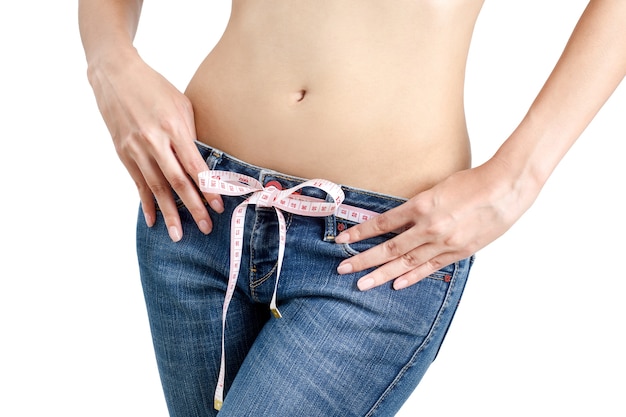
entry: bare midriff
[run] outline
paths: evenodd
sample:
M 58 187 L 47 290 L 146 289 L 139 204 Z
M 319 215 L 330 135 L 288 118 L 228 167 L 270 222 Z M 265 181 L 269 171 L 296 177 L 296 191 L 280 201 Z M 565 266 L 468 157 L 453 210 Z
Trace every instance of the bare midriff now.
M 464 86 L 465 66 L 474 25 L 483 0 L 359 0 L 304 0 L 270 1 L 235 0 L 227 27 L 221 39 L 197 70 L 186 91 L 193 105 L 198 140 L 252 164 L 304 178 L 322 178 L 341 184 L 408 198 L 430 187 L 452 173 L 470 167 L 470 148 L 464 113 Z

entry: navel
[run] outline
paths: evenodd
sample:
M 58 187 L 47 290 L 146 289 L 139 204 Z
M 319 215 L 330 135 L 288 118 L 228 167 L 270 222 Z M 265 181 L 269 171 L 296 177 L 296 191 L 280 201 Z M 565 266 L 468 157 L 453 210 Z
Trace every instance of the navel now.
M 296 103 L 301 102 L 303 101 L 307 93 L 307 90 L 303 89 L 302 89 L 293 93 L 292 94 L 292 101 Z

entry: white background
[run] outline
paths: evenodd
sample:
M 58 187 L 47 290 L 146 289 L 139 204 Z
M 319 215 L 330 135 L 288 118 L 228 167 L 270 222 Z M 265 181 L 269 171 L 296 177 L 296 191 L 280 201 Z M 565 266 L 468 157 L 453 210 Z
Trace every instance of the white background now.
M 134 254 L 134 222 L 138 203 L 134 186 L 116 155 L 85 76 L 86 67 L 77 29 L 77 1 L 4 1 L 0 7 L 0 171 L 1 191 L 0 224 L 0 416 L 111 416 L 166 417 L 166 412 L 156 369 Z M 624 335 L 626 308 L 624 172 L 626 87 L 623 83 L 554 173 L 534 206 L 505 236 L 480 252 L 456 319 L 439 356 L 399 416 L 625 416 L 626 368 Z M 487 159 L 518 123 L 553 66 L 586 2 L 581 0 L 487 0 L 477 26 L 468 69 L 467 110 L 475 165 Z M 180 0 L 165 2 L 146 2 L 137 44 L 145 59 L 182 90 L 223 29 L 229 10 L 228 2 Z

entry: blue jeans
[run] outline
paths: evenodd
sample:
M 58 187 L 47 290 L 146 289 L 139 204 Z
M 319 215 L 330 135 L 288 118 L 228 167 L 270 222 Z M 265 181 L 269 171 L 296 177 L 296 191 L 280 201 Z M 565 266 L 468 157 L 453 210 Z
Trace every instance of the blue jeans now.
M 251 206 L 247 209 L 240 275 L 227 313 L 225 338 L 226 362 L 225 399 L 219 417 L 271 416 L 282 417 L 305 416 L 310 417 L 391 416 L 396 413 L 414 389 L 437 354 L 460 300 L 474 258 L 469 258 L 446 267 L 407 289 L 396 291 L 389 284 L 364 292 L 358 290 L 356 282 L 364 273 L 341 276 L 335 272 L 340 261 L 389 239 L 387 235 L 348 245 L 334 243 L 334 236 L 351 224 L 334 216 L 312 218 L 284 213 L 287 224 L 286 247 L 278 289 L 278 306 L 283 318 L 273 318 L 268 308 L 275 286 L 278 248 L 278 230 L 276 214 L 272 208 Z M 201 417 L 218 415 L 213 406 L 213 395 L 217 381 L 221 356 L 222 312 L 229 271 L 230 216 L 243 197 L 224 196 L 225 212 L 219 215 L 212 213 L 214 228 L 208 236 L 200 233 L 186 207 L 179 203 L 179 211 L 184 230 L 183 239 L 176 244 L 170 240 L 161 215 L 152 228 L 147 228 L 140 209 L 137 230 L 138 258 L 158 366 L 169 412 L 172 417 Z M 264 184 L 276 180 L 285 189 L 301 183 L 301 179 L 253 166 L 198 143 L 210 169 L 230 171 L 254 177 Z M 380 213 L 402 204 L 402 199 L 343 186 L 345 203 Z M 305 187 L 303 194 L 325 199 L 323 191 Z

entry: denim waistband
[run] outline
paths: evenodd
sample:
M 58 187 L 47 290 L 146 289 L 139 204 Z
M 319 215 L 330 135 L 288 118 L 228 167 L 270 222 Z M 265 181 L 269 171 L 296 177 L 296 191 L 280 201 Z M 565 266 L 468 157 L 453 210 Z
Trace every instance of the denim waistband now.
M 261 167 L 248 163 L 219 150 L 197 141 L 197 147 L 211 170 L 221 170 L 234 172 L 255 178 L 265 186 L 269 184 L 277 184 L 283 189 L 294 187 L 310 179 L 286 174 L 273 170 Z M 382 213 L 403 203 L 408 199 L 338 184 L 346 196 L 343 203 L 378 213 Z M 331 200 L 322 190 L 310 187 L 302 188 L 302 194 L 315 198 Z

